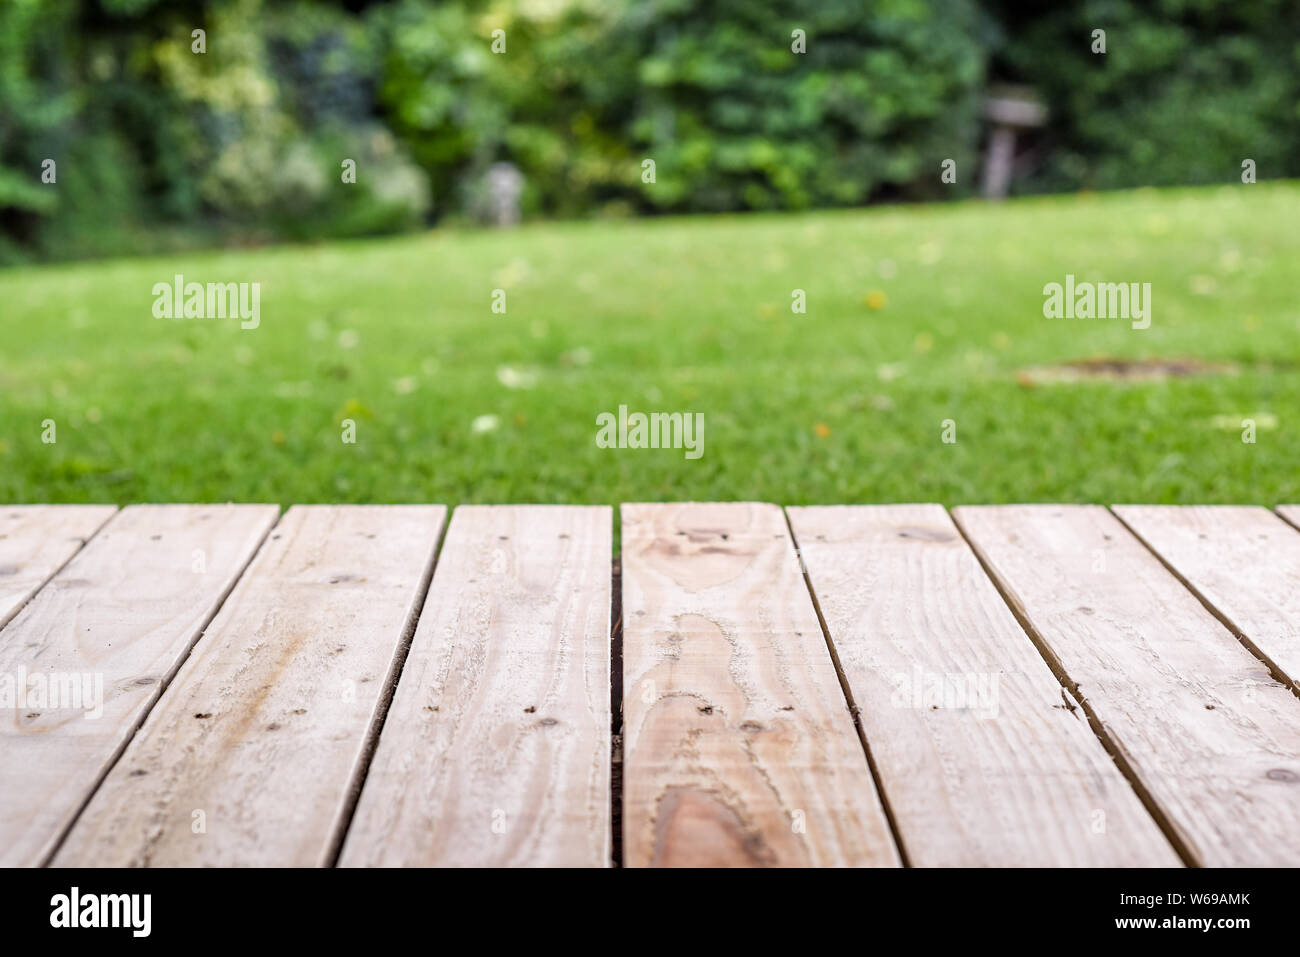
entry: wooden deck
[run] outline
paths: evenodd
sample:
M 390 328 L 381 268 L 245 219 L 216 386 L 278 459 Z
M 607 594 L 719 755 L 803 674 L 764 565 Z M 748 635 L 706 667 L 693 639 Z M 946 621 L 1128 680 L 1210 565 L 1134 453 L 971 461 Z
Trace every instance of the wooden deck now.
M 622 505 L 620 561 L 614 561 L 614 510 L 596 506 L 293 506 L 59 506 L 0 506 L 0 865 L 952 866 L 1300 865 L 1300 507 L 1033 506 L 943 507 L 932 505 L 792 507 L 731 503 Z

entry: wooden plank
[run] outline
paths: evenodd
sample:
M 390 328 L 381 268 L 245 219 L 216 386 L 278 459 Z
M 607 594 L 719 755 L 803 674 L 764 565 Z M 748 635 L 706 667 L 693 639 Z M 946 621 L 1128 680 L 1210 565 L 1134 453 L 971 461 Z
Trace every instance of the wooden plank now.
M 376 731 L 377 713 L 388 694 L 426 588 L 445 514 L 443 506 L 295 506 L 283 517 L 163 697 L 89 803 L 55 858 L 55 865 L 108 866 L 307 866 L 331 862 Z
M 779 507 L 763 503 L 622 505 L 624 705 L 623 817 L 625 866 L 767 866 L 898 865 L 900 859 Z
M 1157 807 L 1185 859 L 1198 864 L 1247 866 L 1292 865 L 1300 858 L 1300 702 L 1112 515 L 1101 506 L 996 506 L 956 508 L 953 514 L 1023 620 L 1028 623 L 1057 673 L 1065 675 L 1075 696 L 1117 750 L 1126 771 Z
M 1142 540 L 1208 605 L 1251 650 L 1273 667 L 1276 673 L 1300 694 L 1300 532 L 1268 510 L 1258 506 L 1129 506 L 1113 506 L 1114 513 Z
M 606 866 L 610 863 L 610 588 L 612 561 L 612 513 L 608 507 L 530 506 L 462 506 L 455 511 L 430 593 L 340 859 L 341 865 Z
M 805 507 L 787 510 L 795 537 L 859 715 L 875 765 L 910 863 L 917 866 L 1178 866 L 1179 858 L 1015 619 L 941 505 Z
M 34 865 L 44 862 L 171 678 L 277 518 L 276 506 L 176 506 L 133 506 L 119 512 L 25 607 L 0 634 L 0 675 L 25 674 L 28 688 L 60 686 L 59 694 L 12 709 L 0 728 L 0 865 Z
M 1300 529 L 1300 505 L 1279 505 L 1275 510 L 1283 519 L 1296 528 Z
M 8 623 L 46 581 L 59 570 L 116 511 L 115 506 L 81 505 L 0 507 L 0 628 Z

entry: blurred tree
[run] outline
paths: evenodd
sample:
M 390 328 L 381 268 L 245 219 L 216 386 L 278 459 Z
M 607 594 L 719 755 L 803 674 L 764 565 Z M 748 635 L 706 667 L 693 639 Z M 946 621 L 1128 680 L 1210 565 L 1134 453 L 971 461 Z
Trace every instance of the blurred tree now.
M 606 38 L 607 56 L 635 81 L 619 88 L 593 69 L 584 78 L 584 99 L 637 157 L 654 158 L 658 172 L 654 185 L 641 182 L 637 163 L 622 174 L 651 208 L 709 210 L 783 208 L 859 203 L 882 193 L 932 197 L 942 192 L 938 167 L 948 157 L 967 169 L 978 139 L 978 96 L 983 82 L 984 56 L 978 41 L 979 9 L 968 0 L 885 0 L 867 5 L 849 0 L 652 0 L 623 6 Z
M 1300 0 L 1066 0 L 1045 11 L 1014 2 L 988 3 L 1003 25 L 1003 38 L 994 55 L 997 72 L 1033 83 L 1044 92 L 1051 110 L 1041 165 L 1021 188 L 1047 190 L 1239 182 L 1242 159 L 1254 158 L 1263 177 L 1300 176 Z M 1092 30 L 1106 30 L 1106 53 L 1092 53 Z
M 264 239 L 355 235 L 412 228 L 434 217 L 484 215 L 486 173 L 505 160 L 525 174 L 524 214 L 559 216 L 797 208 L 965 195 L 975 184 L 985 74 L 1038 87 L 1051 109 L 1036 169 L 1021 188 L 1050 189 L 1235 181 L 1243 158 L 1255 159 L 1261 176 L 1300 175 L 1300 48 L 1293 27 L 1300 19 L 1300 0 L 1065 0 L 1046 9 L 1012 0 L 568 0 L 0 0 L 0 259 L 85 255 L 234 236 Z M 58 184 L 41 183 L 41 163 L 57 161 Z M 1092 30 L 1107 30 L 1107 53 L 1091 52 Z M 194 29 L 207 30 L 207 53 L 191 51 Z M 956 185 L 940 181 L 945 160 L 956 161 Z
M 252 0 L 3 0 L 0 4 L 0 258 L 89 255 L 156 245 L 169 227 L 183 227 L 211 240 L 212 230 L 271 238 L 351 235 L 398 230 L 420 224 L 430 208 L 426 178 L 374 113 L 374 61 L 363 22 L 341 4 Z M 57 160 L 57 183 L 40 183 L 40 163 L 46 157 Z M 208 31 L 207 53 L 193 53 L 191 31 Z M 354 183 L 343 182 L 341 162 L 352 159 L 358 168 Z

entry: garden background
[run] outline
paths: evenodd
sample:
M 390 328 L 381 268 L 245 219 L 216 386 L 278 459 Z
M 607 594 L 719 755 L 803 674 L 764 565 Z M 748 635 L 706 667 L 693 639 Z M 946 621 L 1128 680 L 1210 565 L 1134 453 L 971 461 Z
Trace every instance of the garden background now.
M 1300 3 L 1281 0 L 1017 3 L 986 0 L 569 2 L 0 0 L 0 353 L 0 501 L 577 501 L 752 498 L 779 501 L 1274 501 L 1300 499 L 1295 422 L 1300 411 L 1300 215 Z M 1048 110 L 1046 125 L 1023 136 L 1009 203 L 978 200 L 986 98 L 1007 84 L 1034 89 Z M 1065 278 L 1153 283 L 1153 327 L 1139 332 L 1122 321 L 1044 319 L 1042 287 Z M 705 456 L 692 462 L 676 450 L 604 450 L 594 446 L 595 417 L 619 408 L 705 413 Z M 262 284 L 262 326 L 153 317 L 151 287 L 179 273 L 196 280 Z M 484 229 L 487 170 L 505 160 L 523 173 L 523 227 Z M 507 290 L 508 312 L 491 311 L 493 289 Z M 356 160 L 356 183 L 340 181 L 342 159 Z M 358 423 L 356 444 L 339 441 L 343 421 Z M 791 313 L 794 289 L 806 292 L 807 313 Z M 205 30 L 206 53 L 192 53 L 192 30 Z M 48 158 L 57 159 L 57 183 L 40 178 Z M 806 53 L 791 52 L 793 30 L 805 31 Z M 1092 52 L 1095 29 L 1106 30 L 1106 53 Z M 58 442 L 43 442 L 45 421 L 58 422 Z M 943 161 L 955 161 L 956 183 L 941 180 Z M 1241 182 L 1247 157 L 1261 181 Z

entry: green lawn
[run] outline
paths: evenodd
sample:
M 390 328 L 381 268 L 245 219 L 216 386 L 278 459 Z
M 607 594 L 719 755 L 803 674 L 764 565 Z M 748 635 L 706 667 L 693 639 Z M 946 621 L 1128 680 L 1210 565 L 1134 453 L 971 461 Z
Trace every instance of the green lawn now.
M 269 501 L 599 502 L 752 499 L 789 503 L 923 501 L 1256 502 L 1300 501 L 1300 183 L 1181 190 L 817 213 L 534 225 L 511 231 L 442 231 L 397 239 L 25 268 L 0 272 L 0 500 L 4 502 Z M 1238 373 L 1138 383 L 1021 384 L 1021 369 L 1095 356 L 1204 359 L 1235 364 Z M 243 331 L 236 320 L 154 319 L 152 287 L 179 272 L 189 280 L 261 282 L 261 328 Z M 704 412 L 704 455 L 689 461 L 680 450 L 608 450 L 595 446 L 596 416 L 622 404 L 634 411 Z M 1144 332 L 1121 320 L 1043 318 L 1044 284 L 1083 279 L 1152 283 L 1153 320 Z M 807 315 L 791 314 L 791 290 L 807 291 Z M 507 289 L 507 314 L 490 311 L 494 288 Z M 1257 442 L 1242 442 L 1241 418 L 1257 420 Z M 358 422 L 356 444 L 340 441 L 344 418 Z M 956 443 L 940 441 L 945 418 L 956 421 Z M 41 442 L 46 419 L 57 424 L 57 443 Z

